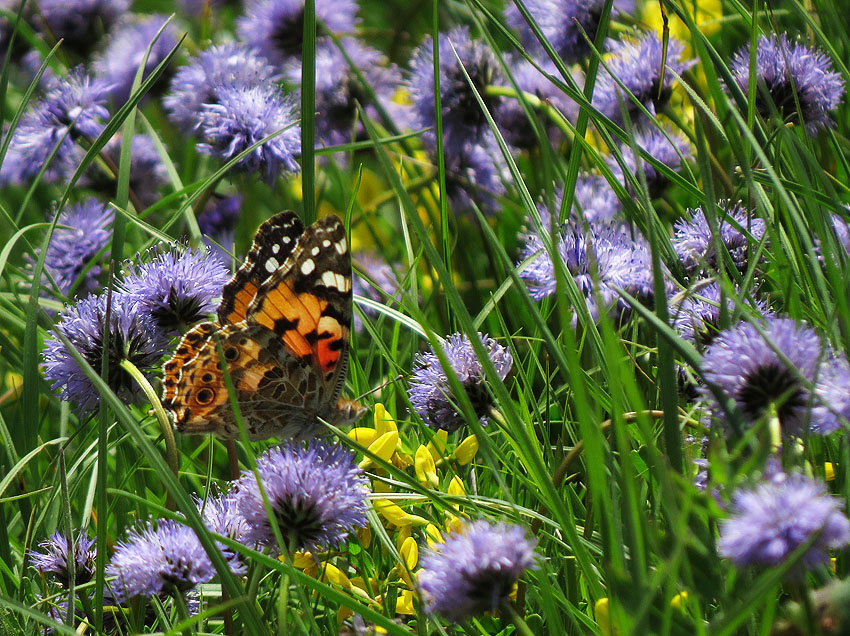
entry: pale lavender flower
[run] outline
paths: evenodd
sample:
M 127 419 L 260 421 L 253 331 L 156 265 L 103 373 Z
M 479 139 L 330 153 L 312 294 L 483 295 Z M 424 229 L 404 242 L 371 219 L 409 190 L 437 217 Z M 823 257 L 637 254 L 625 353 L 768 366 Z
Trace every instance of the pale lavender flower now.
M 134 134 L 132 139 L 129 187 L 142 204 L 148 206 L 153 205 L 158 199 L 158 190 L 169 182 L 167 171 L 152 137 L 146 133 Z M 77 183 L 81 186 L 88 188 L 106 196 L 114 196 L 116 189 L 116 178 L 111 169 L 93 163 Z M 102 152 L 112 163 L 117 171 L 120 164 L 120 156 L 122 145 L 122 137 L 120 134 L 110 138 Z
M 492 523 L 484 520 L 463 523 L 462 527 L 446 537 L 445 543 L 437 545 L 423 554 L 417 578 L 427 613 L 440 615 L 450 620 L 458 622 L 485 612 L 497 610 L 502 603 L 507 602 L 514 585 L 526 570 L 535 567 L 535 541 L 528 538 L 523 527 L 506 523 Z
M 353 453 L 340 445 L 313 440 L 305 447 L 294 441 L 271 449 L 257 459 L 257 473 L 273 510 L 276 521 L 285 543 L 297 550 L 333 549 L 339 546 L 356 528 L 365 526 L 368 490 L 367 481 L 355 462 Z M 271 547 L 278 546 L 254 473 L 246 470 L 235 484 L 232 493 L 233 500 L 247 523 L 245 541 Z
M 95 569 L 96 552 L 93 548 L 95 540 L 81 534 L 74 542 L 71 550 L 66 537 L 61 532 L 56 532 L 49 539 L 42 541 L 39 545 L 40 551 L 30 552 L 30 559 L 33 566 L 43 574 L 53 574 L 64 587 L 69 588 L 71 581 L 71 575 L 69 567 L 69 560 L 73 551 L 74 573 L 74 581 L 77 586 L 88 582 L 94 577 Z
M 100 37 L 112 28 L 129 8 L 130 0 L 38 0 L 38 13 L 37 23 L 51 38 L 52 43 L 63 39 L 63 49 L 72 51 L 76 55 L 82 58 L 87 57 L 97 44 Z
M 274 64 L 279 66 L 301 57 L 303 41 L 303 28 L 304 0 L 250 0 L 246 5 L 244 16 L 237 21 L 237 32 L 242 40 L 259 51 Z M 353 33 L 358 22 L 357 15 L 358 6 L 354 0 L 316 0 L 315 5 L 318 33 L 322 35 L 327 31 L 340 35 Z
M 601 67 L 594 90 L 592 104 L 612 121 L 623 122 L 620 100 L 631 119 L 636 120 L 642 113 L 628 94 L 624 93 L 614 78 L 618 78 L 634 97 L 653 115 L 665 105 L 670 98 L 675 80 L 674 75 L 680 75 L 695 64 L 695 60 L 683 60 L 684 45 L 673 37 L 669 37 L 665 63 L 662 41 L 656 33 L 648 33 L 609 44 L 611 58 L 607 63 L 611 73 Z
M 112 84 L 111 97 L 115 105 L 121 105 L 130 97 L 132 85 L 138 70 L 142 63 L 147 49 L 168 18 L 163 15 L 156 14 L 147 16 L 135 16 L 117 25 L 102 52 L 97 55 L 94 61 L 94 67 L 98 75 Z M 154 42 L 144 70 L 143 80 L 166 58 L 178 43 L 178 30 L 171 21 Z M 165 85 L 161 76 L 160 87 Z
M 827 435 L 846 427 L 846 423 L 850 418 L 850 393 L 847 388 L 850 384 L 850 364 L 844 356 L 839 354 L 832 354 L 821 367 L 815 385 L 815 389 L 818 399 L 813 408 L 813 413 L 810 426 L 813 433 L 821 435 Z
M 122 360 L 129 360 L 150 379 L 153 371 L 157 371 L 167 344 L 164 334 L 146 317 L 138 313 L 135 303 L 126 294 L 112 293 L 108 334 L 104 334 L 104 321 L 107 305 L 107 295 L 89 296 L 65 308 L 55 329 L 64 335 L 94 370 L 99 374 L 104 351 L 109 359 L 107 384 L 120 398 L 132 400 L 142 395 L 135 380 L 119 366 Z M 76 402 L 81 416 L 90 413 L 99 403 L 100 396 L 98 391 L 59 339 L 54 336 L 47 339 L 43 354 L 45 379 L 52 384 L 53 390 L 61 390 L 62 399 Z
M 399 283 L 392 266 L 385 261 L 380 255 L 367 252 L 360 252 L 353 255 L 353 260 L 357 268 L 352 279 L 352 285 L 353 293 L 381 303 L 385 302 L 386 297 L 397 297 L 399 293 Z M 356 312 L 353 319 L 356 330 L 362 327 L 362 321 Z M 368 307 L 361 307 L 363 313 L 372 316 L 376 316 L 378 312 Z M 361 271 L 365 273 L 368 279 L 361 275 Z
M 68 296 L 75 282 L 80 281 L 75 291 L 81 296 L 97 290 L 99 286 L 98 279 L 102 268 L 97 264 L 90 265 L 92 261 L 108 244 L 111 239 L 110 226 L 114 217 L 113 211 L 105 205 L 93 199 L 85 202 L 65 207 L 60 214 L 44 260 L 44 267 L 56 283 L 61 295 Z
M 776 110 L 783 121 L 797 123 L 801 114 L 803 124 L 809 134 L 815 135 L 820 128 L 833 127 L 834 123 L 829 114 L 837 108 L 844 96 L 844 81 L 840 74 L 834 71 L 829 56 L 819 50 L 810 48 L 800 43 L 791 43 L 785 34 L 762 35 L 757 42 L 755 65 L 757 88 L 755 109 L 766 119 Z M 748 93 L 750 77 L 750 51 L 747 45 L 733 56 L 730 68 L 734 77 L 746 97 Z M 799 115 L 797 108 L 799 102 Z
M 137 263 L 127 263 L 121 286 L 136 304 L 139 313 L 150 318 L 165 333 L 181 333 L 194 324 L 202 320 L 215 311 L 223 287 L 231 276 L 221 260 L 212 256 L 208 250 L 181 249 L 184 246 L 172 245 L 164 249 L 154 248 Z
M 232 494 L 211 496 L 206 502 L 196 499 L 196 504 L 201 511 L 207 529 L 242 544 L 252 546 L 247 539 L 248 527 L 247 521 L 240 513 L 236 500 Z M 246 570 L 239 553 L 218 541 L 217 545 L 229 563 L 231 569 L 235 574 L 242 575 Z
M 622 204 L 617 195 L 605 178 L 599 175 L 586 173 L 578 175 L 574 190 L 573 209 L 570 215 L 570 221 L 582 227 L 585 222 L 595 227 L 610 226 L 622 221 Z M 557 188 L 555 200 L 559 203 L 563 198 L 563 188 Z
M 408 393 L 412 407 L 429 427 L 453 432 L 467 422 L 459 410 L 445 371 L 434 352 L 415 355 Z M 494 405 L 494 400 L 488 387 L 481 362 L 476 356 L 469 339 L 465 334 L 456 333 L 443 340 L 442 349 L 451 367 L 464 389 L 482 426 L 487 424 L 490 410 Z M 485 349 L 501 380 L 505 379 L 514 364 L 509 349 L 485 335 L 478 334 Z
M 850 224 L 843 216 L 833 213 L 830 218 L 831 224 L 838 240 L 839 245 L 843 248 L 846 254 L 850 255 Z M 850 210 L 845 210 L 849 212 Z
M 476 145 L 489 130 L 485 116 L 464 73 L 464 68 L 488 110 L 492 113 L 502 100 L 485 94 L 486 86 L 504 83 L 499 66 L 493 53 L 486 43 L 471 38 L 468 27 L 455 27 L 447 34 L 440 34 L 438 39 L 440 96 L 444 144 L 448 153 L 453 153 L 467 145 Z M 425 138 L 426 146 L 435 147 L 435 117 L 433 50 L 433 40 L 428 38 L 413 54 L 408 85 L 413 103 L 413 120 L 415 128 L 430 128 Z
M 721 296 L 728 317 L 732 316 L 735 311 L 734 300 L 728 295 L 722 295 L 718 284 L 713 282 L 687 295 L 684 299 L 677 303 L 671 303 L 671 310 L 674 326 L 682 338 L 694 344 L 701 350 L 712 344 L 716 337 L 720 332 L 721 308 Z M 763 301 L 755 300 L 753 308 L 758 314 L 764 316 L 769 312 L 767 306 Z
M 845 547 L 850 541 L 850 523 L 843 511 L 843 501 L 830 495 L 824 483 L 800 474 L 780 473 L 750 489 L 739 489 L 734 494 L 730 519 L 721 522 L 718 552 L 740 567 L 752 566 L 773 567 L 783 564 L 797 548 L 813 540 L 812 544 L 789 574 L 794 578 L 800 578 L 805 571 L 829 563 L 829 550 Z
M 235 240 L 235 227 L 241 212 L 243 197 L 239 194 L 228 196 L 215 195 L 197 218 L 199 228 L 204 236 L 204 242 L 214 256 L 226 264 L 231 263 Z
M 163 99 L 163 104 L 167 111 L 172 122 L 183 131 L 193 130 L 199 126 L 201 113 L 205 104 L 213 104 L 218 102 L 218 92 L 222 87 L 247 88 L 273 82 L 278 74 L 271 64 L 255 50 L 237 42 L 211 46 L 178 70 L 171 79 L 169 92 Z
M 769 316 L 764 324 L 741 323 L 720 333 L 706 351 L 702 363 L 704 380 L 718 387 L 734 401 L 748 424 L 754 424 L 772 411 L 776 413 L 784 433 L 789 436 L 802 436 L 808 431 L 820 434 L 831 432 L 835 427 L 835 419 L 822 397 L 830 394 L 829 388 L 819 389 L 816 384 L 814 395 L 809 387 L 825 372 L 824 362 L 834 356 L 814 329 L 806 325 L 798 325 L 793 319 Z M 724 421 L 715 397 L 707 388 L 703 388 L 702 393 L 711 411 Z
M 259 145 L 235 164 L 238 169 L 250 173 L 259 172 L 268 183 L 285 173 L 295 173 L 301 168 L 295 158 L 300 152 L 300 129 L 294 103 L 282 94 L 279 88 L 272 84 L 263 84 L 252 87 L 222 87 L 217 91 L 218 101 L 212 104 L 205 104 L 202 108 L 200 117 L 199 136 L 202 141 L 198 146 L 201 151 L 225 161 L 231 160 L 256 143 L 275 133 L 280 133 Z
M 495 212 L 498 208 L 495 198 L 505 194 L 506 190 L 504 180 L 509 170 L 494 139 L 489 133 L 484 136 L 482 143 L 466 143 L 461 146 L 445 149 L 445 164 L 446 190 L 452 210 L 457 213 L 470 210 L 474 203 L 486 214 Z
M 683 161 L 690 161 L 693 157 L 693 149 L 685 135 L 666 127 L 664 132 L 653 126 L 641 127 L 634 130 L 634 142 L 638 149 L 642 149 L 652 158 L 674 171 L 680 170 Z M 622 143 L 619 148 L 628 173 L 638 178 L 638 161 L 641 162 L 649 195 L 654 198 L 662 195 L 669 182 L 667 178 L 639 154 L 635 153 L 630 143 Z M 615 177 L 627 188 L 631 189 L 631 184 L 624 174 L 621 165 L 612 157 L 606 160 Z
M 720 243 L 728 252 L 732 262 L 739 271 L 746 271 L 748 264 L 748 259 L 764 236 L 765 228 L 764 220 L 753 216 L 741 203 L 728 200 L 720 200 L 715 208 L 716 212 Z M 702 270 L 712 271 L 722 266 L 724 259 L 716 253 L 716 241 L 704 212 L 700 207 L 691 211 L 691 220 L 681 219 L 674 224 L 675 234 L 673 240 L 673 246 L 688 275 L 692 275 Z

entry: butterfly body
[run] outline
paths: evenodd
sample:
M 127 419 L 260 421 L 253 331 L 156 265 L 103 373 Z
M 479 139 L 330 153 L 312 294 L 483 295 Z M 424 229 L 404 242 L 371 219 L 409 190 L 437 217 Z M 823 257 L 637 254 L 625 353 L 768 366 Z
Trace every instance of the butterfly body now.
M 171 359 L 164 366 L 163 406 L 170 412 L 180 433 L 215 433 L 226 438 L 239 438 L 239 428 L 231 405 L 224 372 L 225 364 L 249 439 L 273 437 L 307 439 L 324 430 L 319 418 L 337 426 L 357 419 L 364 410 L 359 404 L 340 397 L 346 376 L 352 306 L 350 257 L 344 226 L 336 216 L 325 217 L 306 229 L 293 212 L 282 212 L 261 225 L 245 263 L 223 289 L 217 322 L 205 322 L 186 333 Z

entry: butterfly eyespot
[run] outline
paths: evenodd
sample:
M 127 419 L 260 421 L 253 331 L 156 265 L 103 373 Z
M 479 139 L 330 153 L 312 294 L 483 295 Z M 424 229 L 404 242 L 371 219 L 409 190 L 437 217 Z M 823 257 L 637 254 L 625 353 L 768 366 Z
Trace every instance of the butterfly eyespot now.
M 207 388 L 203 388 L 197 392 L 196 398 L 197 402 L 203 405 L 208 404 L 214 400 L 215 394 L 212 390 Z
M 226 360 L 231 362 L 237 359 L 239 355 L 238 349 L 235 347 L 229 347 L 225 349 L 224 355 Z

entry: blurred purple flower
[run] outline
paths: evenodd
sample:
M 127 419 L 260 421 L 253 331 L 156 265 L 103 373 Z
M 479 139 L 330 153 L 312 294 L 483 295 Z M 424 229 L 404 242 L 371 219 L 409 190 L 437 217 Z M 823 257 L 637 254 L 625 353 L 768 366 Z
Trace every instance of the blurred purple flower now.
M 196 503 L 201 512 L 207 529 L 242 544 L 253 546 L 247 539 L 248 527 L 246 519 L 240 513 L 236 500 L 232 494 L 211 496 L 206 502 L 197 499 Z M 228 561 L 232 571 L 236 574 L 241 575 L 245 573 L 246 568 L 237 552 L 221 543 L 217 542 L 218 547 Z
M 132 400 L 142 395 L 135 381 L 119 364 L 127 359 L 151 379 L 153 371 L 159 372 L 159 364 L 167 346 L 167 340 L 160 330 L 147 318 L 138 313 L 135 303 L 126 294 L 112 293 L 108 334 L 104 334 L 104 320 L 106 312 L 106 295 L 87 297 L 65 308 L 55 329 L 63 334 L 96 372 L 100 371 L 104 353 L 109 357 L 107 384 L 121 399 Z M 76 402 L 80 415 L 86 415 L 95 409 L 101 395 L 59 339 L 54 336 L 47 339 L 43 354 L 45 379 L 52 384 L 53 390 L 61 390 L 62 399 Z
M 693 159 L 693 149 L 686 137 L 680 133 L 668 128 L 664 132 L 653 126 L 649 127 L 640 127 L 634 130 L 634 143 L 638 148 L 643 150 L 654 159 L 675 171 L 679 170 L 683 162 Z M 620 149 L 627 171 L 637 179 L 637 161 L 640 160 L 643 169 L 649 195 L 654 198 L 661 196 L 669 183 L 668 179 L 651 164 L 633 151 L 630 144 L 622 143 Z M 631 190 L 631 184 L 626 178 L 619 163 L 612 157 L 606 160 L 614 175 L 624 186 Z
M 758 242 L 762 240 L 765 230 L 765 221 L 752 215 L 741 203 L 728 200 L 720 200 L 716 206 L 717 222 L 720 234 L 720 243 L 728 251 L 733 263 L 738 270 L 743 271 L 747 269 L 749 255 L 754 252 Z M 716 254 L 716 242 L 704 212 L 700 207 L 690 211 L 692 215 L 690 220 L 680 219 L 674 224 L 675 234 L 673 240 L 673 246 L 687 273 L 691 275 L 703 270 L 714 271 L 725 261 Z
M 460 529 L 448 535 L 443 544 L 438 544 L 423 554 L 417 578 L 427 613 L 441 615 L 452 621 L 459 622 L 485 612 L 497 610 L 502 603 L 507 602 L 514 585 L 527 569 L 534 568 L 536 542 L 528 538 L 523 527 L 506 523 L 491 523 L 485 520 L 465 522 Z
M 734 494 L 730 519 L 721 522 L 718 552 L 740 567 L 751 566 L 775 567 L 783 564 L 797 548 L 813 540 L 813 543 L 790 573 L 792 578 L 800 578 L 805 571 L 829 563 L 829 550 L 845 547 L 850 541 L 850 522 L 842 511 L 843 505 L 841 500 L 830 495 L 823 483 L 800 474 L 779 473 L 751 489 L 739 489 Z
M 132 141 L 130 167 L 130 189 L 144 206 L 153 205 L 158 199 L 158 190 L 169 182 L 167 171 L 152 137 L 145 132 L 133 135 Z M 79 186 L 88 188 L 105 196 L 114 196 L 116 189 L 116 178 L 112 170 L 93 163 L 78 181 Z M 115 169 L 119 168 L 122 143 L 122 137 L 119 133 L 108 141 L 102 152 L 112 163 Z
M 353 259 L 357 267 L 352 280 L 353 293 L 370 299 L 376 302 L 384 303 L 387 296 L 397 297 L 399 292 L 399 283 L 392 266 L 385 261 L 380 255 L 367 252 L 359 252 L 354 255 Z M 359 316 L 355 311 L 353 320 L 356 330 L 362 326 L 362 322 Z M 363 313 L 372 316 L 377 316 L 377 311 L 367 307 L 361 307 Z M 368 279 L 361 275 L 361 271 L 365 273 Z
M 506 193 L 504 179 L 508 173 L 508 168 L 494 138 L 488 132 L 479 144 L 467 143 L 457 147 L 445 147 L 445 162 L 446 190 L 452 211 L 458 213 L 472 209 L 473 202 L 486 214 L 495 212 L 498 208 L 495 198 Z
M 720 331 L 721 307 L 721 291 L 717 283 L 713 282 L 687 295 L 681 302 L 671 302 L 671 312 L 675 328 L 684 339 L 690 342 L 702 350 L 711 345 Z M 735 310 L 733 299 L 728 295 L 723 295 L 723 301 L 727 315 L 731 317 Z M 762 317 L 768 313 L 767 305 L 763 301 L 755 300 L 754 308 Z
M 256 48 L 275 65 L 282 66 L 286 63 L 301 57 L 303 41 L 303 24 L 304 0 L 249 0 L 246 4 L 244 16 L 237 21 L 237 31 L 241 39 L 249 45 Z M 356 15 L 359 8 L 354 0 L 316 0 L 315 5 L 318 35 L 326 35 L 326 29 L 337 35 L 352 34 L 358 22 Z
M 695 64 L 695 60 L 683 60 L 684 45 L 673 37 L 669 37 L 665 60 L 662 41 L 657 34 L 653 32 L 622 40 L 611 42 L 609 46 L 612 57 L 607 63 L 611 73 L 601 67 L 594 90 L 592 104 L 611 120 L 619 123 L 623 121 L 620 101 L 631 119 L 637 121 L 642 113 L 614 79 L 616 77 L 634 96 L 653 115 L 665 105 L 670 97 L 675 80 L 674 75 L 680 75 Z
M 163 99 L 163 104 L 167 111 L 172 122 L 179 128 L 185 132 L 196 129 L 199 125 L 204 105 L 218 103 L 218 92 L 223 88 L 249 88 L 272 82 L 278 77 L 275 69 L 257 51 L 239 43 L 229 43 L 213 46 L 191 59 L 189 63 L 179 68 L 171 79 L 169 92 Z
M 428 426 L 452 432 L 459 429 L 467 421 L 458 410 L 445 370 L 434 352 L 415 355 L 408 393 L 412 407 Z M 467 394 L 482 426 L 487 425 L 489 412 L 494 403 L 486 382 L 482 365 L 477 357 L 467 336 L 458 333 L 449 336 L 444 340 L 442 348 L 451 367 Z M 486 335 L 478 334 L 500 378 L 504 380 L 513 366 L 513 359 L 508 349 Z
M 126 102 L 130 96 L 133 82 L 147 50 L 169 17 L 158 14 L 140 16 L 133 14 L 133 18 L 128 18 L 116 26 L 103 50 L 96 57 L 93 63 L 98 76 L 105 78 L 113 87 L 110 94 L 114 104 L 119 106 Z M 165 59 L 178 43 L 179 36 L 177 29 L 171 21 L 163 30 L 152 46 L 144 71 L 142 81 Z M 164 87 L 163 77 L 159 77 L 160 87 Z
M 204 153 L 215 156 L 224 161 L 229 161 L 269 135 L 279 133 L 274 138 L 267 140 L 237 162 L 234 166 L 245 172 L 259 172 L 267 182 L 272 182 L 283 173 L 295 173 L 301 169 L 295 157 L 300 153 L 300 128 L 294 103 L 273 84 L 265 84 L 252 87 L 222 87 L 217 91 L 218 103 L 206 104 L 201 109 L 199 136 L 202 141 L 197 147 Z
M 30 552 L 30 559 L 33 566 L 43 574 L 53 574 L 65 588 L 70 587 L 71 575 L 69 568 L 69 559 L 73 551 L 74 573 L 74 579 L 75 585 L 81 585 L 88 582 L 94 577 L 95 571 L 96 550 L 92 549 L 96 541 L 82 534 L 76 538 L 71 549 L 65 536 L 59 532 L 55 532 L 49 539 L 42 541 L 39 545 L 40 551 Z
M 837 108 L 844 96 L 844 81 L 840 74 L 834 71 L 829 56 L 822 52 L 799 43 L 791 43 L 785 34 L 762 35 L 757 42 L 755 62 L 757 88 L 755 108 L 767 120 L 775 108 L 783 122 L 799 123 L 797 105 L 798 101 L 803 124 L 809 134 L 816 135 L 819 128 L 835 126 L 829 114 Z M 746 97 L 748 93 L 750 77 L 750 51 L 747 45 L 733 56 L 730 68 L 734 77 Z
M 224 196 L 215 195 L 197 218 L 199 228 L 204 236 L 204 243 L 210 249 L 211 253 L 223 263 L 228 265 L 231 261 L 235 242 L 235 227 L 241 213 L 243 198 L 240 194 Z
M 333 549 L 339 546 L 355 528 L 365 526 L 368 490 L 367 481 L 354 461 L 354 454 L 341 445 L 313 440 L 305 447 L 298 442 L 290 442 L 267 451 L 257 459 L 257 474 L 274 512 L 276 521 L 285 542 L 291 542 L 295 550 Z M 234 485 L 233 500 L 247 523 L 244 541 L 271 547 L 278 546 L 254 472 L 246 470 Z
M 50 35 L 52 43 L 63 39 L 63 50 L 69 50 L 81 58 L 86 58 L 97 44 L 101 36 L 109 31 L 129 8 L 130 0 L 38 0 L 39 17 L 36 22 Z

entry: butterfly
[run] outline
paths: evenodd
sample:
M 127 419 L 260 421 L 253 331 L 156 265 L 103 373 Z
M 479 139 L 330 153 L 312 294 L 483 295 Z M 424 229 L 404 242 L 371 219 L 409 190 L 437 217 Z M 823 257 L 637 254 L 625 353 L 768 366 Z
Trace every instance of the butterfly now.
M 226 364 L 248 437 L 255 440 L 273 437 L 307 439 L 324 430 L 319 418 L 336 425 L 354 422 L 365 410 L 359 403 L 341 397 L 348 365 L 349 335 L 352 313 L 352 269 L 345 229 L 340 219 L 330 214 L 307 228 L 292 211 L 278 213 L 260 226 L 246 260 L 224 287 L 216 321 L 201 323 L 184 335 L 172 358 L 164 364 L 162 405 L 170 413 L 180 433 L 194 434 L 211 432 L 226 438 L 239 438 L 240 432 L 231 405 L 222 365 Z

